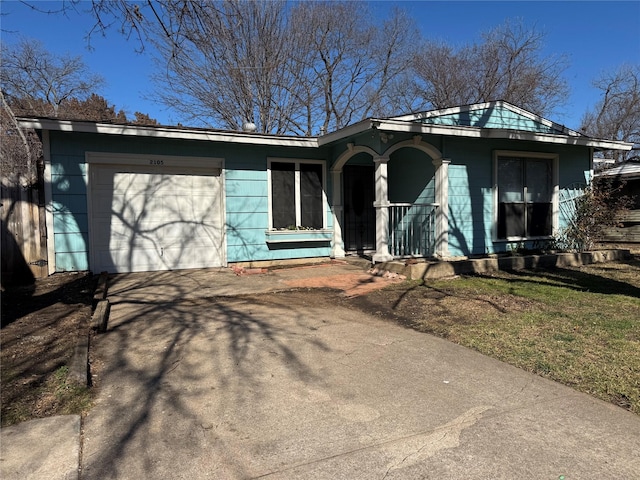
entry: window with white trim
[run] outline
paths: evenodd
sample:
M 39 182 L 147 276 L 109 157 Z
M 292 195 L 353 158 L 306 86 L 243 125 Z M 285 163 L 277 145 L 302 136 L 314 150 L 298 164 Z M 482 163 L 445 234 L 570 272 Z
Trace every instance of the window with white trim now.
M 524 154 L 498 154 L 495 161 L 496 177 L 496 207 L 497 215 L 496 236 L 498 240 L 510 240 L 531 238 L 548 237 L 552 235 L 553 225 L 554 158 L 536 155 L 528 156 Z
M 325 229 L 324 172 L 324 164 L 320 162 L 296 160 L 273 159 L 269 161 L 270 207 L 270 228 L 279 230 L 300 228 L 311 230 Z

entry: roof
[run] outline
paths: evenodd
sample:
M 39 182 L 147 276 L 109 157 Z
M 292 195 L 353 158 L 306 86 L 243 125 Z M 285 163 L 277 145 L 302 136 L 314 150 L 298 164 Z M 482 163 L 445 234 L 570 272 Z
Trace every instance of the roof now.
M 214 141 L 246 144 L 303 147 L 317 147 L 318 143 L 316 137 L 308 137 L 277 135 L 268 134 L 188 127 L 174 126 L 141 125 L 105 123 L 86 121 L 63 120 L 48 118 L 36 117 L 34 118 L 20 118 L 19 122 L 23 127 L 38 130 L 105 134 L 129 136 L 166 138 L 177 139 Z
M 628 161 L 621 163 L 597 173 L 595 176 L 606 177 L 617 177 L 629 179 L 634 178 L 640 178 L 640 161 Z
M 624 142 L 592 138 L 504 101 L 496 101 L 415 113 L 387 118 L 370 118 L 319 138 L 320 145 L 349 138 L 370 129 L 376 129 L 388 132 L 408 132 L 416 134 L 429 134 L 459 137 L 519 140 L 545 143 L 583 146 L 601 150 L 631 150 L 632 144 Z
M 159 126 L 144 126 L 128 124 L 116 124 L 43 118 L 20 118 L 20 122 L 24 127 L 45 130 L 124 135 L 212 141 L 260 145 L 307 147 L 319 147 L 350 138 L 370 130 L 405 133 L 420 135 L 428 134 L 457 137 L 513 140 L 588 147 L 598 150 L 631 150 L 633 144 L 625 142 L 592 138 L 503 101 L 497 101 L 416 113 L 388 118 L 369 118 L 319 137 L 302 137 L 198 128 Z

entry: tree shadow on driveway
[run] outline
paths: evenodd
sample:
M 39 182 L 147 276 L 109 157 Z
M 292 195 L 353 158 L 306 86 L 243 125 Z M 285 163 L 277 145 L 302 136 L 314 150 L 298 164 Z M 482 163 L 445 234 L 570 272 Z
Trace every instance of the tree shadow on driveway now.
M 92 369 L 99 392 L 96 405 L 85 420 L 85 442 L 83 454 L 83 478 L 144 478 L 164 476 L 170 478 L 174 459 L 191 459 L 193 474 L 213 461 L 235 470 L 237 452 L 229 451 L 215 431 L 234 432 L 237 412 L 244 408 L 248 415 L 258 415 L 265 395 L 287 398 L 288 392 L 271 389 L 275 381 L 303 387 L 322 383 L 322 378 L 308 361 L 308 355 L 329 351 L 329 347 L 313 333 L 321 326 L 303 306 L 283 303 L 271 296 L 196 298 L 180 300 L 189 296 L 189 289 L 181 285 L 155 282 L 153 288 L 163 294 L 149 295 L 146 289 L 121 291 L 113 298 L 109 331 L 95 338 L 92 350 Z M 248 472 L 232 471 L 231 476 L 245 477 Z M 211 453 L 211 442 L 216 443 L 214 459 Z

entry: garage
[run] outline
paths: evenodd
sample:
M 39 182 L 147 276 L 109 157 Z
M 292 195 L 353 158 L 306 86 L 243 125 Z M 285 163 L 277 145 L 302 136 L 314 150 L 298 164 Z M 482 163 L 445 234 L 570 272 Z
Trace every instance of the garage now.
M 89 201 L 91 268 L 94 272 L 135 272 L 217 267 L 225 265 L 222 160 L 156 156 L 106 156 L 102 154 L 87 154 L 89 169 Z

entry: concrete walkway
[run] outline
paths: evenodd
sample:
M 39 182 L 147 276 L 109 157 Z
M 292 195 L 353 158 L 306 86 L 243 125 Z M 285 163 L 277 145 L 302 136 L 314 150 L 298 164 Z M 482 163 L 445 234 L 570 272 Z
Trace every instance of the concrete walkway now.
M 635 478 L 640 470 L 640 418 L 619 408 L 440 339 L 397 326 L 350 309 L 335 292 L 269 294 L 318 271 L 300 269 L 296 272 L 236 277 L 225 270 L 118 276 L 110 288 L 111 314 L 108 331 L 98 337 L 93 347 L 97 363 L 91 366 L 99 397 L 83 424 L 82 479 L 205 478 L 335 479 L 514 478 Z M 61 476 L 6 476 L 3 460 L 2 478 L 74 478 Z M 40 438 L 59 441 L 58 434 Z

